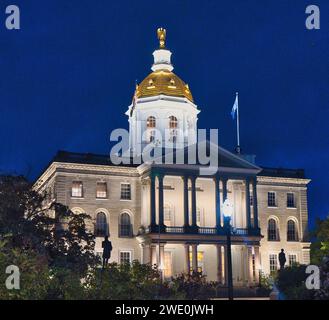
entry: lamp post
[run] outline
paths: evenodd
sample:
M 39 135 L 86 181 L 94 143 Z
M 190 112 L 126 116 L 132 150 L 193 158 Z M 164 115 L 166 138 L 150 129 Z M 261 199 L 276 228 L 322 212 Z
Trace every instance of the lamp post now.
M 229 300 L 233 300 L 233 284 L 232 267 L 232 263 L 231 242 L 231 224 L 230 224 L 233 208 L 233 207 L 228 199 L 226 199 L 223 204 L 222 210 L 224 217 L 224 227 L 226 232 L 227 240 L 227 257 L 226 255 L 227 263 L 227 274 L 228 294 L 228 298 Z

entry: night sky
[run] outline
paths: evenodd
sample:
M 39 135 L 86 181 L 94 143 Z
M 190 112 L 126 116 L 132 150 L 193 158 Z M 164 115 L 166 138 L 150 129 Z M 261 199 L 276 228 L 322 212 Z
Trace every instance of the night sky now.
M 236 90 L 240 92 L 241 145 L 245 153 L 257 154 L 257 165 L 305 169 L 307 177 L 312 179 L 309 189 L 309 208 L 312 221 L 317 216 L 326 217 L 329 213 L 329 131 L 328 127 L 329 111 L 329 1 L 279 0 L 190 1 L 184 0 L 167 1 L 51 0 L 0 0 L 0 136 L 1 142 L 0 173 L 25 174 L 32 180 L 38 176 L 58 150 L 107 154 L 110 148 L 109 136 L 112 129 L 129 127 L 124 113 L 131 102 L 136 80 L 140 83 L 149 72 L 153 61 L 152 52 L 157 48 L 156 29 L 161 26 L 167 28 L 167 46 L 173 53 L 172 61 L 177 75 L 189 84 L 196 103 L 202 111 L 199 117 L 198 128 L 218 128 L 220 132 L 220 144 L 231 151 L 235 148 L 235 125 L 230 116 Z M 5 7 L 10 4 L 19 4 L 21 12 L 21 31 L 8 31 L 5 27 Z M 319 4 L 321 12 L 321 30 L 310 31 L 305 28 L 305 7 L 310 4 Z

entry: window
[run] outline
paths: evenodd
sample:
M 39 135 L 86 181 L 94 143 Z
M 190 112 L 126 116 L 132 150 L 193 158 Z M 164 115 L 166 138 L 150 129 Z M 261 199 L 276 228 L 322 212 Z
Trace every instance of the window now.
M 205 226 L 204 225 L 203 213 L 203 209 L 201 209 L 198 207 L 197 206 L 196 215 L 197 225 L 201 227 Z
M 292 266 L 297 264 L 297 256 L 294 254 L 289 254 L 289 266 Z
M 250 200 L 249 198 L 250 201 L 249 202 L 250 206 L 253 206 L 253 196 L 254 195 L 250 194 Z
M 169 205 L 165 205 L 164 208 L 164 224 L 167 226 L 172 226 L 172 214 L 171 207 Z
M 151 143 L 155 141 L 155 131 L 153 130 L 149 130 L 148 135 L 148 142 Z
M 198 268 L 197 269 L 199 273 L 204 273 L 204 252 L 198 251 L 197 254 L 197 264 Z M 190 271 L 193 272 L 193 266 L 192 255 L 192 251 L 190 251 Z
M 107 198 L 107 183 L 105 182 L 98 182 L 96 186 L 96 197 L 99 198 Z
M 287 193 L 287 208 L 295 208 L 295 200 L 294 193 Z
M 270 266 L 270 272 L 271 274 L 276 273 L 278 267 L 277 256 L 276 254 L 270 254 L 269 258 Z
M 167 279 L 171 277 L 172 277 L 173 273 L 172 268 L 172 253 L 169 251 L 165 251 L 164 254 L 164 277 Z
M 277 241 L 278 239 L 277 225 L 275 220 L 273 219 L 269 219 L 268 224 L 268 241 Z
M 156 126 L 156 120 L 154 116 L 151 116 L 147 118 L 147 128 L 155 128 Z
M 103 237 L 108 236 L 108 227 L 107 220 L 106 216 L 104 212 L 99 212 L 96 217 L 96 226 L 95 235 L 98 237 Z
M 83 185 L 81 181 L 74 181 L 73 183 L 72 181 L 72 185 L 71 196 L 74 197 L 82 197 L 83 195 Z
M 296 224 L 293 220 L 289 220 L 287 223 L 287 241 L 298 241 L 298 238 L 296 230 Z
M 256 266 L 255 255 L 253 252 L 252 257 L 252 271 L 253 281 L 255 281 L 256 277 Z
M 149 143 L 154 142 L 155 140 L 155 130 L 151 130 L 154 129 L 156 126 L 156 120 L 154 116 L 151 116 L 147 118 L 146 126 L 147 128 L 147 139 Z
M 121 200 L 131 200 L 131 185 L 128 183 L 122 183 L 121 186 Z
M 268 192 L 268 207 L 276 207 L 276 196 L 275 192 Z
M 169 119 L 169 128 L 172 129 L 177 129 L 178 125 L 178 121 L 176 117 L 174 116 L 170 116 Z
M 120 215 L 119 232 L 119 237 L 132 237 L 133 233 L 131 221 L 130 216 L 128 213 L 123 213 Z
M 120 255 L 119 260 L 120 260 L 120 264 L 130 264 L 132 262 L 131 255 L 132 257 L 131 251 L 120 251 Z

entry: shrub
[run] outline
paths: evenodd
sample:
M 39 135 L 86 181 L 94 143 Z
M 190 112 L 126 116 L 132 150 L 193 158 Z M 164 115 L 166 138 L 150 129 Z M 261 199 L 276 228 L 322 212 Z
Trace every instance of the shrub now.
M 276 282 L 277 286 L 281 293 L 283 298 L 289 300 L 309 300 L 313 299 L 314 294 L 314 290 L 308 290 L 305 285 L 305 281 L 308 276 L 305 271 L 306 271 L 306 265 L 295 265 L 286 268 L 278 272 L 278 276 Z

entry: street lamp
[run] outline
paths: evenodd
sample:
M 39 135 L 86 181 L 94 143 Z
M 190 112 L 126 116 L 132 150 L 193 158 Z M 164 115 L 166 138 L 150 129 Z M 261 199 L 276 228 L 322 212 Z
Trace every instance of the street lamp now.
M 222 210 L 224 218 L 224 228 L 226 232 L 227 240 L 227 258 L 226 256 L 227 262 L 227 272 L 228 294 L 228 298 L 229 300 L 233 300 L 233 284 L 232 267 L 232 263 L 231 242 L 231 223 L 230 225 L 231 218 L 233 211 L 233 207 L 229 200 L 227 199 L 223 202 Z

